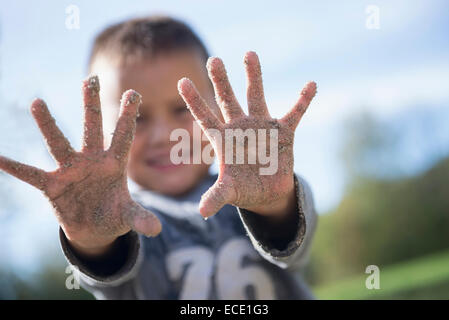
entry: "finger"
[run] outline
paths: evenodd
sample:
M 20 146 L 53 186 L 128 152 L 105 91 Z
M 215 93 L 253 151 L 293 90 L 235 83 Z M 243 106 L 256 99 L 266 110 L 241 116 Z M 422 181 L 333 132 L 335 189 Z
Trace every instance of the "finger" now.
M 126 158 L 129 152 L 134 136 L 136 125 L 136 118 L 138 113 L 138 109 L 142 102 L 141 95 L 137 92 L 133 90 L 128 90 L 123 94 L 121 102 L 120 113 L 116 128 L 111 143 L 110 150 L 116 159 L 122 159 Z
M 212 57 L 208 59 L 207 68 L 209 73 L 209 77 L 213 84 L 214 90 L 216 95 L 216 99 L 217 103 L 220 108 L 226 123 L 245 115 L 239 104 L 234 94 L 231 86 L 229 82 L 225 68 L 223 63 L 221 59 L 216 57 Z
M 260 62 L 256 53 L 249 51 L 245 56 L 244 63 L 245 63 L 247 78 L 247 93 L 248 109 L 249 115 L 254 117 L 261 118 L 265 118 L 270 117 L 265 100 Z
M 181 96 L 185 102 L 190 111 L 197 122 L 203 130 L 212 129 L 219 129 L 222 127 L 222 123 L 220 121 L 212 112 L 209 107 L 199 93 L 194 85 L 190 80 L 186 78 L 182 78 L 178 83 L 178 90 Z
M 317 91 L 317 87 L 315 82 L 308 82 L 301 92 L 300 97 L 294 106 L 280 121 L 288 126 L 293 130 L 296 128 L 300 120 L 307 109 L 311 101 L 314 97 Z
M 31 107 L 31 112 L 37 123 L 45 139 L 50 152 L 59 166 L 69 166 L 72 159 L 75 153 L 69 142 L 57 126 L 55 120 L 51 115 L 44 101 L 40 99 L 33 100 Z
M 145 209 L 137 203 L 133 203 L 130 210 L 127 213 L 125 219 L 131 229 L 148 237 L 152 237 L 157 236 L 161 232 L 162 228 L 161 224 L 158 218 L 151 212 Z
M 102 119 L 100 99 L 99 95 L 100 87 L 98 76 L 94 75 L 83 81 L 82 90 L 83 90 L 84 112 L 84 130 L 83 145 L 82 152 L 92 152 L 103 151 L 103 138 Z
M 212 187 L 209 188 L 203 195 L 200 202 L 199 207 L 200 214 L 205 218 L 207 218 L 213 215 L 219 211 L 225 204 L 231 203 L 232 195 L 232 187 L 228 186 L 223 182 L 219 180 L 217 180 Z
M 38 168 L 21 163 L 3 156 L 0 156 L 0 169 L 17 178 L 41 190 L 45 188 L 47 182 L 48 176 L 46 172 Z

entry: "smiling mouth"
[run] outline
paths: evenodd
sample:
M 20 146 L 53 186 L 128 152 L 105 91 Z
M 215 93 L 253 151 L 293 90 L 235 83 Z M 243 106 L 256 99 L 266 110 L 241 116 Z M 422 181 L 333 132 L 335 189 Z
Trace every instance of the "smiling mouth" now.
M 149 159 L 145 161 L 146 165 L 151 168 L 153 169 L 160 170 L 170 170 L 178 168 L 184 165 L 183 163 L 179 164 L 175 164 L 171 162 L 170 158 L 164 158 L 162 159 Z

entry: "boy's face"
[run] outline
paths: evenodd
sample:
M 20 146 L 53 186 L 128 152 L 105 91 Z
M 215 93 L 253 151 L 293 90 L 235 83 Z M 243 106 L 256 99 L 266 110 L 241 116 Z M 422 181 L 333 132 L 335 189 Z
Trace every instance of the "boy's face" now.
M 160 55 L 150 59 L 143 59 L 122 67 L 115 67 L 100 57 L 93 63 L 92 72 L 98 74 L 101 85 L 101 95 L 105 141 L 105 148 L 109 146 L 119 113 L 119 103 L 122 93 L 128 89 L 134 89 L 142 95 L 143 102 L 139 110 L 140 115 L 137 120 L 137 124 L 135 136 L 130 152 L 128 166 L 128 174 L 131 179 L 141 186 L 147 189 L 169 195 L 180 195 L 195 186 L 208 172 L 209 164 L 185 164 L 175 165 L 170 160 L 170 150 L 178 141 L 170 141 L 170 133 L 174 130 L 180 128 L 187 130 L 193 140 L 193 127 L 194 119 L 179 94 L 177 88 L 177 81 L 184 77 L 190 78 L 195 84 L 200 93 L 213 108 L 218 108 L 215 103 L 213 90 L 208 78 L 205 63 L 200 54 L 188 51 L 179 51 Z M 202 142 L 203 147 L 208 142 Z

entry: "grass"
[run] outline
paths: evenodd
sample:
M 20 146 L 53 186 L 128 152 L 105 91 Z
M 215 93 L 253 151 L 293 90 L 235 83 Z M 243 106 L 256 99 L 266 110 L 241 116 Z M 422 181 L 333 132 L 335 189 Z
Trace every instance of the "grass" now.
M 449 250 L 445 252 L 424 257 L 396 265 L 390 266 L 384 268 L 380 267 L 380 289 L 366 289 L 365 282 L 369 274 L 364 274 L 328 285 L 314 287 L 314 292 L 318 299 L 449 299 Z

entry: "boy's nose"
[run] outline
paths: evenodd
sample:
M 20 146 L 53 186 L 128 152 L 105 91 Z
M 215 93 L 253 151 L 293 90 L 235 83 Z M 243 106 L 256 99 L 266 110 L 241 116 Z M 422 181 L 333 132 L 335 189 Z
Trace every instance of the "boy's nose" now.
M 166 145 L 170 144 L 170 132 L 176 128 L 172 128 L 172 125 L 166 121 L 162 120 L 156 120 L 152 125 L 150 130 L 148 130 L 148 137 L 150 144 L 150 145 L 154 146 L 159 145 Z

